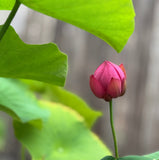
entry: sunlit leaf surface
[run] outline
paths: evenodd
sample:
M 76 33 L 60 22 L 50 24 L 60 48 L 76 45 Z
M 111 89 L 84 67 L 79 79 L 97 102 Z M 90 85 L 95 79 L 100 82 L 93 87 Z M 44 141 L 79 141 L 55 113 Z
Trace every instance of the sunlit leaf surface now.
M 33 45 L 25 44 L 18 36 L 12 27 L 9 27 L 9 28 L 6 33 L 2 40 L 0 42 L 0 77 L 18 78 L 31 79 L 37 80 L 62 86 L 64 85 L 67 71 L 67 56 L 61 52 L 59 50 L 56 45 L 52 43 L 40 45 Z
M 31 154 L 34 160 L 77 160 L 99 160 L 106 155 L 111 155 L 111 154 L 107 147 L 87 128 L 83 122 L 83 118 L 74 111 L 62 105 L 54 103 L 42 102 L 42 108 L 48 109 L 51 113 L 50 119 L 43 125 L 44 127 L 40 130 L 36 128 L 29 124 L 22 124 L 18 122 L 14 122 L 15 133 L 20 142 L 26 147 Z
M 121 0 L 123 1 L 115 0 L 100 0 L 102 1 L 96 0 L 87 1 L 83 0 L 20 0 L 23 4 L 35 10 L 45 14 L 61 20 L 74 25 L 91 33 L 102 39 L 114 48 L 118 52 L 120 52 L 123 48 L 134 30 L 134 17 L 135 15 L 132 0 Z M 10 8 L 11 7 L 7 7 L 7 2 L 6 4 L 6 8 Z M 4 3 L 5 0 L 0 0 Z

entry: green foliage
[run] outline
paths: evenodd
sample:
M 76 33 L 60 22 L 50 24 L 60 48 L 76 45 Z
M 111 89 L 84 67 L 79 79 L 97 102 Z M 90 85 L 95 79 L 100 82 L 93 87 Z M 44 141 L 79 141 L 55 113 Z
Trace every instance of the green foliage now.
M 122 50 L 126 43 L 129 37 L 130 37 L 134 30 L 134 17 L 135 15 L 132 2 L 131 0 L 121 0 L 123 1 L 115 0 L 101 0 L 103 1 L 95 0 L 88 1 L 80 0 L 44 0 L 20 0 L 23 4 L 35 10 L 45 14 L 61 20 L 74 25 L 91 33 L 97 36 L 102 39 L 114 48 L 118 53 Z M 2 0 L 5 1 L 7 0 Z
M 0 110 L 7 112 L 8 114 L 12 116 L 13 119 L 19 120 L 24 123 L 25 122 L 32 121 L 31 123 L 33 123 L 38 126 L 41 125 L 41 120 L 45 121 L 47 118 L 49 114 L 48 111 L 45 110 L 40 108 L 39 105 L 31 93 L 26 90 L 28 89 L 24 87 L 19 81 L 11 79 L 4 78 L 0 78 Z M 34 120 L 35 120 L 37 121 L 33 121 Z
M 6 78 L 12 78 L 31 79 L 62 86 L 64 85 L 67 72 L 67 56 L 61 52 L 59 50 L 56 45 L 52 43 L 41 45 L 33 45 L 25 44 L 18 36 L 12 27 L 7 28 L 16 12 L 14 9 L 4 28 L 9 30 L 5 33 L 5 30 L 1 30 L 1 37 L 5 34 L 0 42 L 0 55 L 1 59 L 0 64 L 0 76 L 5 78 L 0 78 L 0 109 L 11 115 L 14 120 L 14 125 L 15 133 L 20 142 L 27 148 L 34 160 L 57 160 L 61 159 L 68 160 L 99 160 L 105 155 L 111 155 L 109 149 L 87 128 L 92 126 L 95 121 L 100 115 L 100 113 L 92 110 L 89 107 L 81 98 L 59 87 L 45 85 L 45 87 L 42 85 L 43 90 L 39 90 L 42 97 L 46 97 L 53 101 L 62 103 L 63 105 L 56 103 L 44 102 L 38 103 L 34 96 L 30 93 L 26 87 L 22 85 L 19 81 Z M 123 48 L 134 29 L 134 17 L 135 15 L 132 2 L 131 0 L 124 0 L 120 1 L 116 0 L 93 0 L 89 1 L 79 0 L 16 0 L 23 4 L 35 10 L 58 19 L 74 25 L 95 35 L 102 39 L 114 48 L 119 53 Z M 152 154 L 154 155 L 140 156 L 129 156 L 118 159 L 120 160 L 151 160 L 159 154 Z M 0 0 L 0 10 L 12 10 L 15 0 Z M 111 156 L 107 156 L 101 160 L 116 160 Z M 20 6 L 18 5 L 16 9 Z
M 101 159 L 102 160 L 115 160 L 115 158 L 111 156 L 107 156 Z
M 159 160 L 159 152 L 154 152 L 156 153 L 152 153 L 148 155 L 142 156 L 133 155 L 131 156 L 127 156 L 119 158 L 117 159 L 120 160 Z M 100 160 L 117 160 L 113 157 L 111 156 L 107 156 L 102 159 Z
M 143 157 L 145 156 L 141 156 L 131 155 L 133 156 L 128 156 L 117 159 L 120 160 L 153 160 L 151 158 Z
M 0 0 L 0 10 L 11 10 L 12 9 L 15 2 L 15 0 Z
M 51 85 L 36 81 L 30 80 L 22 80 L 23 82 L 29 86 L 31 90 L 39 94 L 39 96 L 46 100 L 47 100 L 60 103 L 74 110 L 80 114 L 84 119 L 88 127 L 91 128 L 98 117 L 101 116 L 102 113 L 97 111 L 92 110 L 91 108 L 85 101 L 75 94 L 68 91 L 61 87 Z
M 6 33 L 2 40 L 0 42 L 0 48 L 1 46 L 0 53 L 1 60 L 0 63 L 0 77 L 19 78 L 33 79 L 62 86 L 64 85 L 67 71 L 67 56 L 61 52 L 59 50 L 56 45 L 52 43 L 41 45 L 33 45 L 25 44 L 18 36 L 12 27 L 9 27 L 9 28 Z
M 111 155 L 110 151 L 106 148 L 96 136 L 85 126 L 83 122 L 83 118 L 74 111 L 64 106 L 57 103 L 42 102 L 41 104 L 42 108 L 48 109 L 51 113 L 50 117 L 47 122 L 45 122 L 42 129 L 38 129 L 27 123 L 23 124 L 19 122 L 14 121 L 14 125 L 15 131 L 16 136 L 19 140 L 28 150 L 31 153 L 33 160 L 62 160 L 98 160 L 105 155 Z
M 103 1 L 95 0 L 88 1 L 80 0 L 44 0 L 21 0 L 22 3 L 27 6 L 35 10 L 45 14 L 56 18 L 66 22 L 72 24 L 89 32 L 95 35 L 104 40 L 113 47 L 119 52 L 120 52 L 125 45 L 128 39 L 134 30 L 134 16 L 135 16 L 133 8 L 132 1 L 130 0 L 121 0 L 123 1 L 116 0 L 101 0 Z
M 151 158 L 153 160 L 159 160 L 159 151 L 154 153 L 153 153 L 143 156 L 146 157 Z
M 94 123 L 96 120 L 101 114 L 100 112 L 97 112 L 91 109 L 89 105 L 88 107 L 88 104 L 79 97 L 76 95 L 60 87 L 52 86 L 50 86 L 51 95 L 50 95 L 52 99 L 54 102 L 58 102 L 64 104 L 64 105 L 69 107 L 78 112 L 84 119 L 87 125 L 87 126 L 91 128 Z

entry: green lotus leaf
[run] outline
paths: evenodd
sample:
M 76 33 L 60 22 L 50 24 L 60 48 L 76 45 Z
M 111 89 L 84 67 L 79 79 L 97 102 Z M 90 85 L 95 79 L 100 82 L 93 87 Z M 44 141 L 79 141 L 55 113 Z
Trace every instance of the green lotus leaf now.
M 60 104 L 56 103 L 42 102 L 41 106 L 51 112 L 49 120 L 44 124 L 42 129 L 40 130 L 27 123 L 25 124 L 15 121 L 14 122 L 15 135 L 19 140 L 27 149 L 30 153 L 33 159 L 34 160 L 78 160 L 98 160 L 107 155 L 111 155 L 111 152 L 109 150 L 85 125 L 83 118 L 76 112 Z

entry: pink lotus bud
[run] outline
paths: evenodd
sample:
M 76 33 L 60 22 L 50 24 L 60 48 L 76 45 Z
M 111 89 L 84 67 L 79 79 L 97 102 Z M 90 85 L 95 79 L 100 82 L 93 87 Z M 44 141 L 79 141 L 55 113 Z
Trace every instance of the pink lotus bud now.
M 104 100 L 109 101 L 113 98 L 116 98 L 123 95 L 125 93 L 126 87 L 126 74 L 125 69 L 123 65 L 124 64 L 119 65 L 119 66 L 115 64 L 110 62 L 111 61 L 104 61 L 96 70 L 94 74 L 90 76 L 90 87 L 92 91 L 95 95 L 96 97 L 106 99 Z

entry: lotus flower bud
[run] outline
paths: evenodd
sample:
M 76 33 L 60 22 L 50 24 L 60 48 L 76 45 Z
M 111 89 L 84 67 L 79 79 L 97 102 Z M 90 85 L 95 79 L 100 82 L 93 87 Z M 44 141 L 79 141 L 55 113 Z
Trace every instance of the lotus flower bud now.
M 101 98 L 107 101 L 111 101 L 113 99 L 111 98 L 116 98 L 123 95 L 125 93 L 126 87 L 126 74 L 125 69 L 123 65 L 124 64 L 119 65 L 119 66 L 109 61 L 104 61 L 96 70 L 94 74 L 90 76 L 90 87 L 92 91 L 96 97 Z

